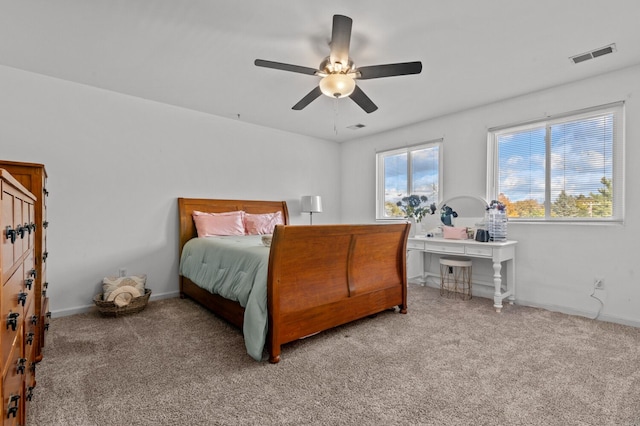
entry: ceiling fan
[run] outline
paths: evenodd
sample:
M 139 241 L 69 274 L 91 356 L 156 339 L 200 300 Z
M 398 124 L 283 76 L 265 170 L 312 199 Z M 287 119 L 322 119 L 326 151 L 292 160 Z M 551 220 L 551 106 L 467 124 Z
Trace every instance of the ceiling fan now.
M 352 19 L 342 15 L 333 15 L 333 21 L 332 36 L 330 46 L 330 55 L 321 62 L 319 69 L 259 59 L 254 62 L 257 66 L 317 76 L 322 77 L 318 85 L 291 108 L 295 110 L 301 110 L 322 94 L 335 98 L 349 97 L 365 111 L 370 113 L 378 109 L 368 96 L 357 86 L 355 80 L 360 80 L 414 74 L 419 74 L 422 69 L 421 61 L 356 67 L 349 56 L 349 51 L 352 23 Z

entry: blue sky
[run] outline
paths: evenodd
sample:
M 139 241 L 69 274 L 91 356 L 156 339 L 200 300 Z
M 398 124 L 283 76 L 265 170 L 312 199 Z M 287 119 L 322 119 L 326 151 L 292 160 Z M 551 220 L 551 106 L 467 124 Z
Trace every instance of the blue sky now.
M 599 182 L 604 175 L 611 180 L 612 172 L 612 115 L 551 125 L 551 196 L 553 201 L 563 189 L 569 195 L 588 195 L 596 192 L 603 185 Z M 499 192 L 505 193 L 511 201 L 531 199 L 543 203 L 545 194 L 545 137 L 546 129 L 542 127 L 499 136 Z
M 437 192 L 434 195 L 434 183 L 437 191 L 438 176 L 438 163 L 439 159 L 438 148 L 436 147 L 412 152 L 413 164 L 413 187 L 411 193 L 421 195 L 427 195 L 430 201 L 437 201 Z M 391 156 L 385 158 L 385 191 L 387 195 L 385 198 L 388 201 L 395 201 L 407 195 L 407 167 L 408 155 L 405 153 Z
M 602 186 L 601 181 L 602 176 L 612 179 L 613 163 L 613 114 L 557 123 L 550 126 L 551 137 L 550 174 L 552 203 L 563 190 L 572 196 L 596 194 Z M 541 122 L 540 126 L 498 136 L 499 154 L 499 183 L 498 190 L 506 195 L 512 202 L 533 199 L 543 204 L 545 200 L 546 130 L 545 124 Z M 439 147 L 413 151 L 413 187 L 410 194 L 427 195 L 430 201 L 437 201 Z M 385 157 L 385 200 L 394 202 L 407 195 L 407 152 Z

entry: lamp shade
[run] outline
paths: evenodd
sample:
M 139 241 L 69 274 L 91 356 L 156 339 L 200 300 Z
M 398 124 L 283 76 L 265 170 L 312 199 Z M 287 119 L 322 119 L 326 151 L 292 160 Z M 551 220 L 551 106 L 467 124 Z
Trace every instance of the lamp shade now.
M 322 212 L 322 205 L 321 196 L 302 196 L 301 201 L 301 211 L 307 213 L 315 213 Z
M 339 73 L 329 74 L 320 81 L 319 86 L 323 94 L 330 97 L 340 98 L 351 95 L 355 88 L 356 84 L 353 78 L 345 74 Z

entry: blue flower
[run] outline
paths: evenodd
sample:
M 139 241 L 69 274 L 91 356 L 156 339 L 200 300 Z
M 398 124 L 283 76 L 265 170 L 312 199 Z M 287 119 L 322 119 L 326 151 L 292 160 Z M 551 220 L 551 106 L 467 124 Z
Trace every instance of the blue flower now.
M 415 218 L 417 222 L 420 222 L 425 215 L 430 214 L 434 214 L 436 208 L 435 204 L 427 205 L 422 205 L 428 201 L 428 198 L 426 196 L 411 195 L 402 198 L 400 202 L 399 200 L 396 204 L 405 214 L 406 217 L 410 217 Z

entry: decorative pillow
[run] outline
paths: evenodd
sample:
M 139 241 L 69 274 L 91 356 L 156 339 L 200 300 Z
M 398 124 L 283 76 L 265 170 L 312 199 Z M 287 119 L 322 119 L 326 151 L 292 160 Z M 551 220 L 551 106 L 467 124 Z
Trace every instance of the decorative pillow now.
M 243 221 L 244 211 L 237 211 L 218 213 L 207 213 L 198 211 L 194 211 L 192 215 L 197 231 L 198 237 L 235 235 L 245 235 Z
M 146 275 L 133 275 L 135 276 L 123 277 L 105 277 L 103 280 L 103 300 L 108 301 L 111 294 L 113 292 L 119 288 L 127 286 L 134 287 L 139 293 L 141 296 L 145 293 Z
M 284 224 L 282 213 L 279 211 L 273 213 L 259 214 L 253 214 L 245 213 L 244 218 L 245 231 L 247 235 L 254 235 L 273 234 L 276 224 Z

